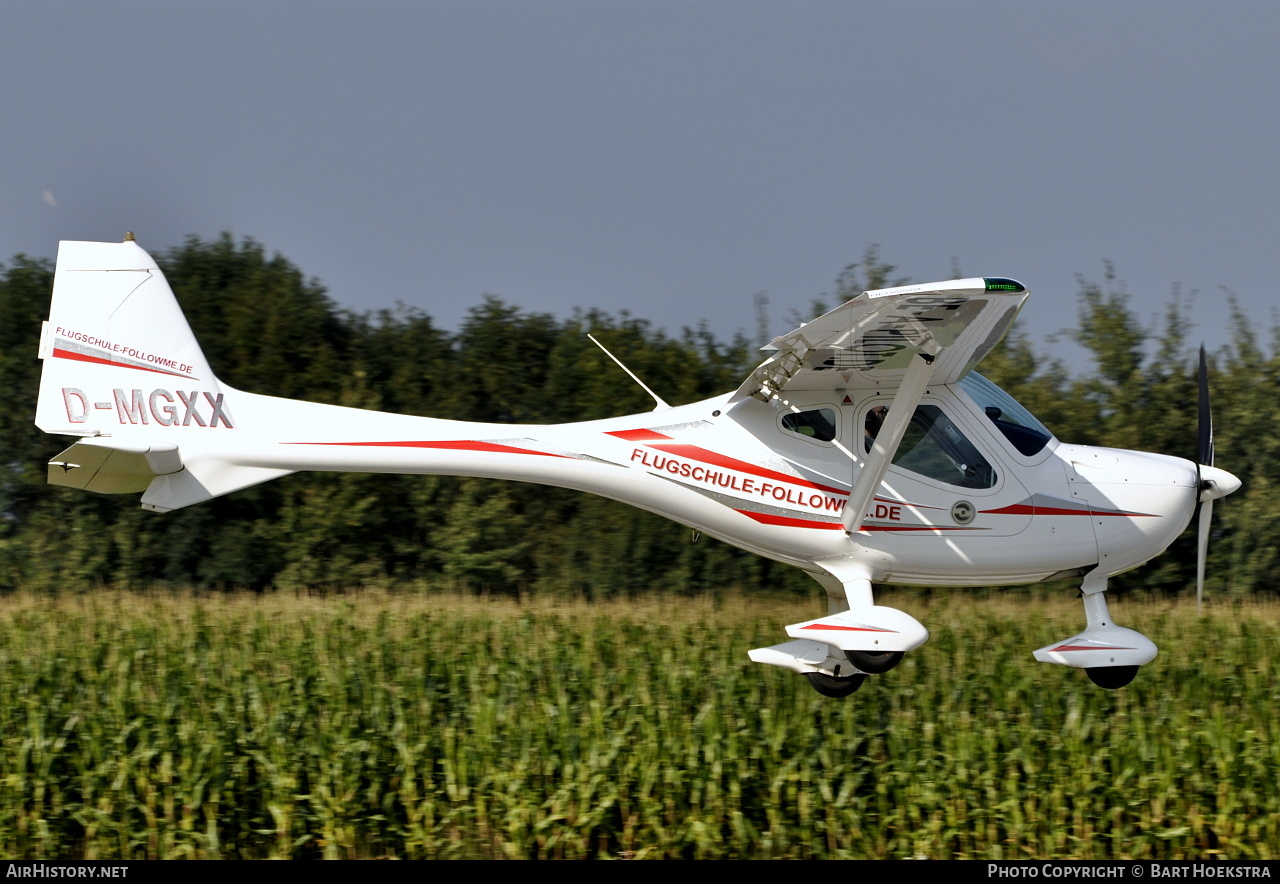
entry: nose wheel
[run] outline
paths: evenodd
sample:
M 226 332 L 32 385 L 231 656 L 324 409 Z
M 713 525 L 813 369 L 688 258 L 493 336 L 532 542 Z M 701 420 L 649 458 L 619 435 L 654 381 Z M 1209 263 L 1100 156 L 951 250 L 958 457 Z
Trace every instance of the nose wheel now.
M 1119 689 L 1129 684 L 1137 674 L 1139 667 L 1135 666 L 1091 667 L 1085 670 L 1090 680 L 1099 687 L 1110 690 Z

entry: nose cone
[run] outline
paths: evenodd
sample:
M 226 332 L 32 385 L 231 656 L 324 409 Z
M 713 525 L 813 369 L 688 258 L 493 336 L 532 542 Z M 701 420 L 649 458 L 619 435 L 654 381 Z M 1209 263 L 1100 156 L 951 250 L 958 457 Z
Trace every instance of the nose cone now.
M 1199 500 L 1203 501 L 1216 500 L 1231 494 L 1238 490 L 1241 486 L 1241 480 L 1234 475 L 1224 470 L 1212 466 L 1200 465 L 1199 470 L 1201 482 Z

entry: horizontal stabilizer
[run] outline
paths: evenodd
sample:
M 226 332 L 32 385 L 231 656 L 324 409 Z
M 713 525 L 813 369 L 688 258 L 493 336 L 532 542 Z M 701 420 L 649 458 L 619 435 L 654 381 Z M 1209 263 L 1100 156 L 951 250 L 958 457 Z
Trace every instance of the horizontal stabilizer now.
M 158 476 L 151 482 L 141 500 L 142 508 L 155 512 L 166 512 L 209 500 L 222 495 L 290 474 L 293 470 L 239 465 L 209 458 L 196 463 L 177 473 Z
M 222 457 L 197 454 L 192 462 L 185 462 L 176 444 L 161 441 L 149 442 L 108 437 L 89 437 L 78 441 L 48 463 L 48 480 L 50 484 L 107 494 L 143 492 L 142 507 L 151 511 L 168 512 L 289 474 L 292 470 L 235 464 Z
M 179 472 L 184 468 L 177 445 L 167 442 L 128 441 L 104 437 L 93 437 L 80 440 L 48 462 L 48 480 L 50 484 L 107 494 L 140 492 L 146 490 L 155 477 Z

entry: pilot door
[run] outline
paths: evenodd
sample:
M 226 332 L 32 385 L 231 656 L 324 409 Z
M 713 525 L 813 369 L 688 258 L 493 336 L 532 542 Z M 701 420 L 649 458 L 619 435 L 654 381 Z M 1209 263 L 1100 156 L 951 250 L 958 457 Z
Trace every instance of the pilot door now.
M 1017 464 L 998 439 L 970 413 L 970 408 L 945 388 L 931 389 L 917 406 L 907 430 L 865 518 L 861 532 L 920 537 L 959 536 L 970 538 L 1005 538 L 1020 533 L 1030 523 L 1032 508 L 1022 505 L 1029 497 L 1016 475 Z M 886 397 L 871 397 L 846 410 L 851 436 L 848 442 L 857 457 L 866 457 L 892 402 Z

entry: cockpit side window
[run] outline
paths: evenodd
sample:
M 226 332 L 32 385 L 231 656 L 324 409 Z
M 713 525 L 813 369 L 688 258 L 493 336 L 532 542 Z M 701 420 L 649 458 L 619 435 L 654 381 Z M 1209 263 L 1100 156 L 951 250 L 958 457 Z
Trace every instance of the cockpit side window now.
M 783 429 L 814 440 L 824 442 L 833 441 L 837 432 L 837 419 L 835 411 L 828 407 L 784 414 L 781 419 Z
M 893 459 L 895 466 L 947 484 L 978 489 L 994 487 L 997 475 L 991 465 L 965 435 L 937 406 L 922 404 L 917 407 Z M 866 422 L 866 436 L 868 443 L 878 434 L 883 418 L 883 411 L 877 414 L 872 410 Z
M 959 386 L 970 396 L 997 428 L 1021 454 L 1028 457 L 1039 453 L 1052 440 L 1052 434 L 1026 409 L 999 387 L 976 372 L 971 372 L 959 382 Z

